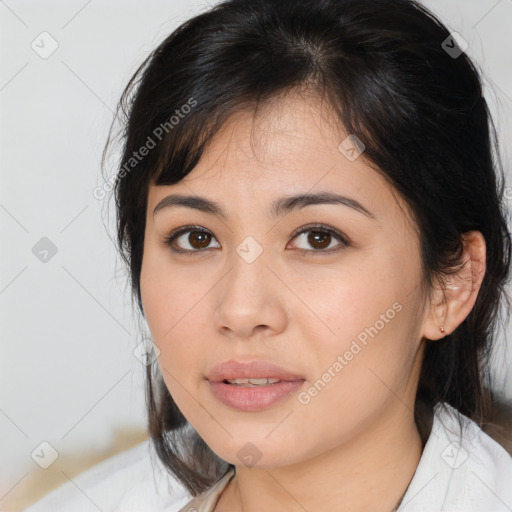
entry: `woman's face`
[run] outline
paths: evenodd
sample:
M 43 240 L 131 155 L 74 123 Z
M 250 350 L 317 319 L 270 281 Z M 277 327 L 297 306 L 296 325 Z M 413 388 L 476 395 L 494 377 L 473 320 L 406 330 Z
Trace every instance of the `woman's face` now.
M 420 363 L 422 337 L 430 334 L 421 283 L 419 244 L 404 204 L 402 210 L 383 179 L 345 146 L 333 127 L 335 121 L 325 104 L 291 94 L 254 120 L 252 112 L 237 112 L 218 134 L 193 171 L 182 181 L 171 186 L 151 186 L 149 191 L 141 281 L 143 306 L 154 343 L 161 352 L 157 362 L 168 389 L 182 413 L 214 452 L 229 463 L 275 467 L 309 459 L 366 435 L 371 437 L 411 420 Z M 273 363 L 297 377 L 298 383 L 267 384 L 267 388 L 214 384 L 207 379 L 216 365 L 228 361 Z M 168 195 L 197 196 L 216 204 L 225 216 L 195 207 L 200 203 L 162 207 L 154 214 L 155 207 Z M 343 195 L 346 203 L 293 200 L 286 208 L 272 209 L 275 202 L 286 205 L 286 197 L 311 195 Z M 194 225 L 168 245 L 164 241 L 170 233 L 186 225 Z M 228 402 L 222 401 L 213 389 L 224 388 Z

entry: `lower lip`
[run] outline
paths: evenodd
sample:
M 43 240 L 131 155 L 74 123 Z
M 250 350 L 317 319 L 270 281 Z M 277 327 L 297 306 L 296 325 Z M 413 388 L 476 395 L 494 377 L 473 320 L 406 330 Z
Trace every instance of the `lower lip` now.
M 293 381 L 283 381 L 263 386 L 253 387 L 232 385 L 221 382 L 209 382 L 213 395 L 224 404 L 239 410 L 250 411 L 260 410 L 268 407 L 288 396 L 294 393 L 297 389 L 301 387 L 306 380 L 302 379 Z

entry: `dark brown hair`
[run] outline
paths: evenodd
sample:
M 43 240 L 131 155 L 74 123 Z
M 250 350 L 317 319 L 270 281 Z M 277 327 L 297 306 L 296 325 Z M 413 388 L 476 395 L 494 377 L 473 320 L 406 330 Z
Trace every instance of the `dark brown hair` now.
M 227 0 L 182 24 L 159 45 L 140 66 L 125 89 L 117 110 L 123 149 L 114 184 L 117 218 L 117 243 L 129 273 L 132 293 L 143 315 L 140 282 L 148 188 L 153 179 L 157 185 L 171 185 L 183 179 L 199 161 L 205 147 L 230 115 L 243 108 L 256 108 L 261 101 L 270 104 L 294 89 L 309 90 L 329 102 L 347 133 L 354 134 L 366 145 L 363 157 L 403 197 L 414 214 L 419 234 L 425 289 L 430 291 L 438 278 L 442 281 L 461 266 L 462 234 L 471 230 L 480 230 L 486 241 L 487 270 L 475 304 L 467 318 L 446 338 L 426 345 L 416 402 L 430 407 L 444 401 L 483 426 L 489 423 L 493 399 L 487 361 L 496 332 L 501 297 L 511 304 L 504 288 L 509 274 L 511 243 L 503 201 L 504 180 L 495 128 L 483 95 L 480 74 L 466 54 L 460 50 L 441 21 L 415 0 Z M 167 389 L 155 363 L 147 367 L 148 430 L 161 460 L 194 496 L 222 477 L 230 465 L 214 454 L 180 412 Z M 104 154 L 117 137 L 111 132 Z

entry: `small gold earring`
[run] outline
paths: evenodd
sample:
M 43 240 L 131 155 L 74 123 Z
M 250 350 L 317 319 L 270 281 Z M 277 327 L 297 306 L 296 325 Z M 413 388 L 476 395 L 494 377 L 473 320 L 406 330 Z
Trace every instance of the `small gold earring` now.
M 444 324 L 444 322 L 443 322 L 440 328 L 441 332 L 444 333 L 445 333 Z

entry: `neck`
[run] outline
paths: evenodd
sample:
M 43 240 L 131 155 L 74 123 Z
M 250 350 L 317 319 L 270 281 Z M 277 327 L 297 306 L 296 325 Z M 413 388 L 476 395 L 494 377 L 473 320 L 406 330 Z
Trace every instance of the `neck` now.
M 421 456 L 423 444 L 411 410 L 404 416 L 404 404 L 395 400 L 394 408 L 389 408 L 368 428 L 346 443 L 312 458 L 291 465 L 267 468 L 237 466 L 235 475 L 219 499 L 215 512 L 255 512 L 263 510 L 287 510 L 291 511 L 318 510 L 331 510 L 356 512 L 370 510 L 377 512 L 391 512 L 399 502 L 413 476 Z

